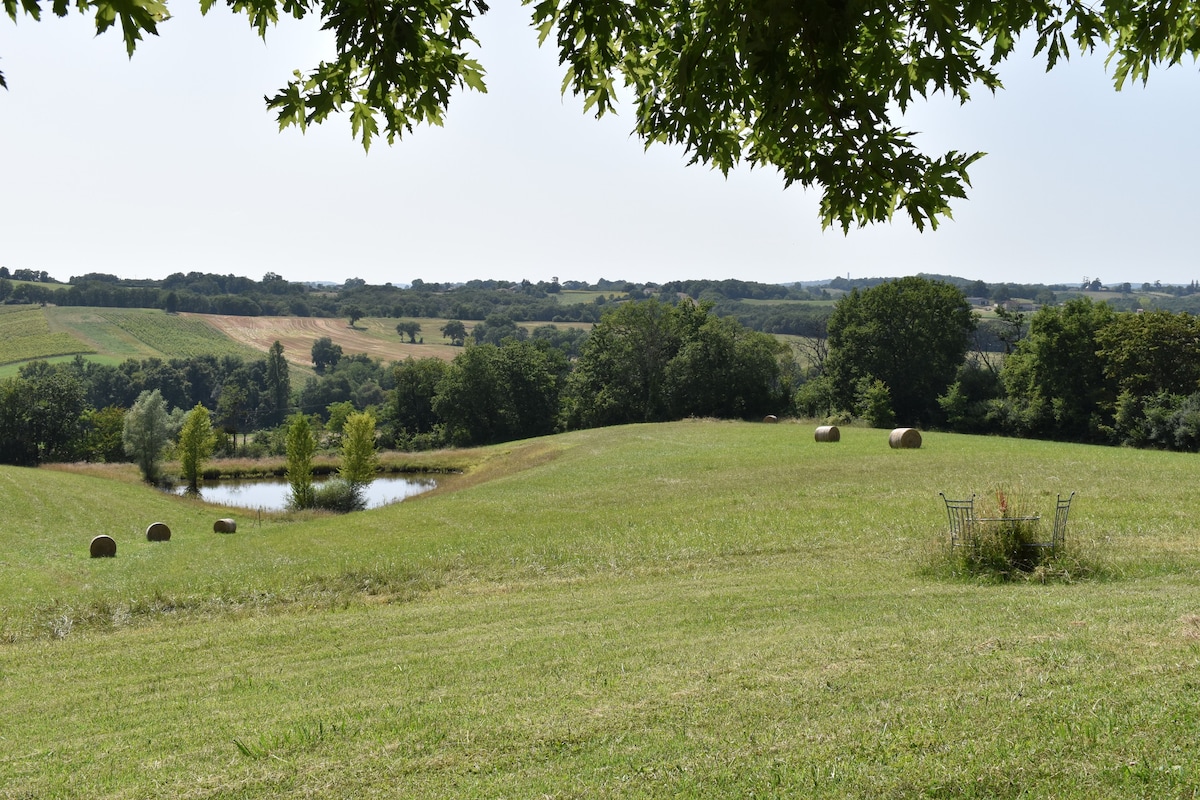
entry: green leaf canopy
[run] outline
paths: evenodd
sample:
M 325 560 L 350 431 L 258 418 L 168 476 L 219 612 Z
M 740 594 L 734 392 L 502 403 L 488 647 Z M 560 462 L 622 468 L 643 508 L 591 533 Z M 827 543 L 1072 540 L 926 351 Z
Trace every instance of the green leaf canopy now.
M 993 91 L 1002 86 L 997 69 L 1024 33 L 1036 37 L 1036 50 L 1050 68 L 1075 51 L 1106 49 L 1117 89 L 1130 79 L 1146 81 L 1153 66 L 1177 64 L 1200 53 L 1200 0 L 1117 0 L 1091 4 L 1070 0 L 526 0 L 542 42 L 552 41 L 564 70 L 563 86 L 599 116 L 614 111 L 618 96 L 632 100 L 636 133 L 647 143 L 681 144 L 693 160 L 727 172 L 740 161 L 777 170 L 785 183 L 820 188 L 822 224 L 849 228 L 888 219 L 901 210 L 919 230 L 951 215 L 950 201 L 965 196 L 969 167 L 983 154 L 954 151 L 930 155 L 916 147 L 914 133 L 895 123 L 914 98 L 940 92 L 966 102 L 975 87 Z M 381 134 L 391 144 L 420 124 L 440 125 L 455 89 L 487 90 L 472 24 L 489 9 L 482 0 L 227 0 L 263 37 L 282 12 L 297 18 L 317 14 L 334 36 L 335 52 L 266 100 L 282 128 L 322 122 L 335 113 L 347 113 L 354 136 L 367 148 Z M 75 11 L 94 16 L 99 33 L 119 23 L 128 52 L 170 16 L 160 0 L 74 0 Z M 40 18 L 43 0 L 3 0 L 7 16 Z M 70 12 L 72 3 L 53 0 L 51 10 L 61 17 Z M 205 12 L 215 1 L 200 0 Z

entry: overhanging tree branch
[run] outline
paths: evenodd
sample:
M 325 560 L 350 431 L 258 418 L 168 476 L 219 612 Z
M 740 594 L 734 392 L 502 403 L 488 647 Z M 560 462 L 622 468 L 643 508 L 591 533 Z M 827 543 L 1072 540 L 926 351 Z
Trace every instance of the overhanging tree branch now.
M 901 210 L 919 230 L 951 216 L 951 201 L 966 197 L 970 168 L 982 153 L 925 154 L 914 145 L 914 133 L 892 124 L 914 99 L 940 92 L 967 103 L 974 88 L 1001 89 L 996 66 L 1011 54 L 1020 35 L 1031 32 L 1049 70 L 1072 53 L 1105 47 L 1117 90 L 1130 80 L 1148 81 L 1150 70 L 1200 56 L 1200 0 L 1117 0 L 1092 5 L 1073 0 L 538 0 L 525 0 L 542 43 L 553 39 L 564 74 L 563 91 L 583 98 L 583 108 L 601 116 L 614 110 L 618 94 L 628 94 L 635 109 L 635 130 L 646 143 L 680 144 L 692 160 L 726 173 L 740 162 L 778 170 L 784 182 L 821 190 L 821 224 L 844 229 L 889 220 Z M 441 125 L 454 90 L 486 91 L 484 68 L 468 52 L 479 46 L 471 25 L 489 9 L 485 0 L 262 0 L 226 0 L 263 37 L 282 12 L 298 18 L 317 13 L 334 36 L 336 53 L 265 100 L 282 128 L 320 123 L 335 113 L 348 113 L 353 134 L 367 149 L 381 133 L 391 144 L 420 124 Z M 74 11 L 94 17 L 99 33 L 120 22 L 127 52 L 170 16 L 162 0 L 74 0 Z M 8 17 L 40 19 L 43 0 L 2 0 Z M 65 17 L 73 6 L 65 0 L 50 0 L 53 13 Z M 216 0 L 200 0 L 205 13 Z

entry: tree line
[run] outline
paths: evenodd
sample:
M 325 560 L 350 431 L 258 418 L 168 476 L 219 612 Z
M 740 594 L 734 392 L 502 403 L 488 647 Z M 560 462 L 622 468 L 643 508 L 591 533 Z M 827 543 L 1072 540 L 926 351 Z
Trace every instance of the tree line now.
M 0 385 L 0 462 L 25 465 L 66 460 L 118 461 L 128 457 L 122 436 L 128 411 L 149 395 L 160 397 L 169 421 L 167 438 L 176 443 L 188 412 L 201 407 L 213 415 L 218 453 L 256 455 L 285 453 L 287 419 L 301 413 L 327 441 L 339 441 L 350 416 L 369 412 L 377 421 L 380 446 L 406 448 L 486 444 L 582 427 L 703 416 L 752 418 L 788 412 L 794 369 L 790 349 L 774 338 L 713 314 L 710 305 L 684 301 L 672 306 L 653 299 L 615 306 L 590 333 L 541 325 L 533 333 L 496 314 L 475 328 L 473 340 L 452 362 L 428 357 L 388 365 L 360 354 L 345 354 L 327 338 L 314 341 L 312 355 L 317 374 L 293 389 L 282 347 L 277 342 L 264 359 L 246 361 L 235 356 L 131 360 L 119 365 L 96 364 L 80 357 L 66 363 L 31 362 Z
M 264 359 L 246 360 L 237 356 L 200 356 L 184 359 L 130 359 L 118 365 L 103 364 L 78 357 L 60 365 L 37 360 L 22 366 L 17 376 L 0 381 L 0 463 L 32 465 L 46 461 L 125 461 L 122 440 L 125 413 L 143 395 L 156 392 L 176 415 L 172 426 L 176 431 L 182 423 L 182 413 L 200 404 L 214 412 L 223 435 L 221 447 L 230 454 L 236 447 L 236 437 L 280 422 L 291 408 L 292 392 L 289 370 L 282 346 L 276 342 Z
M 811 368 L 807 380 L 796 389 L 796 411 L 804 415 L 847 419 L 859 417 L 879 426 L 916 425 L 956 431 L 1194 451 L 1200 450 L 1200 317 L 1162 310 L 1125 312 L 1083 296 L 1029 314 L 1000 310 L 985 332 L 958 287 L 921 278 L 906 278 L 851 292 L 838 302 L 828 322 L 826 356 Z
M 590 333 L 543 324 L 532 331 L 499 313 L 477 325 L 461 353 L 451 361 L 429 358 L 386 364 L 361 354 L 346 355 L 327 338 L 314 341 L 311 355 L 317 374 L 293 388 L 282 348 L 277 342 L 265 358 L 212 357 L 131 360 L 108 366 L 78 358 L 60 365 L 34 361 L 0 384 L 0 462 L 20 464 L 59 460 L 121 460 L 123 416 L 145 392 L 158 392 L 180 428 L 185 411 L 201 406 L 211 411 L 221 453 L 283 454 L 286 419 L 300 413 L 329 441 L 338 441 L 351 414 L 371 413 L 381 447 L 411 449 L 487 444 L 580 428 L 696 417 L 755 419 L 771 414 L 950 430 L 1188 450 L 1200 450 L 1200 318 L 1161 310 L 1129 314 L 1082 296 L 1029 314 L 1000 310 L 997 318 L 982 322 L 958 286 L 913 276 L 851 291 L 835 303 L 823 326 L 791 347 L 687 297 L 672 304 L 653 298 L 610 307 Z

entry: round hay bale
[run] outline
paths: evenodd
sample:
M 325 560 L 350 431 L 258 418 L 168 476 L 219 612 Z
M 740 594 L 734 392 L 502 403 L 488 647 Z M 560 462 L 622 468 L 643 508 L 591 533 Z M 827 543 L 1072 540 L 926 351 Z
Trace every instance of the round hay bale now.
M 231 518 L 223 518 L 215 521 L 213 529 L 215 533 L 232 533 L 236 532 L 236 521 Z
M 892 449 L 917 449 L 921 447 L 922 441 L 920 432 L 912 428 L 897 428 L 892 431 L 889 437 L 889 444 Z
M 815 432 L 815 442 L 836 442 L 840 441 L 840 429 L 836 426 L 829 425 L 818 427 Z
M 777 423 L 778 419 L 776 415 L 766 415 L 763 420 L 764 423 Z
M 107 535 L 98 535 L 91 540 L 89 549 L 91 558 L 110 557 L 115 557 L 116 553 L 116 543 L 114 539 Z
M 158 542 L 163 541 L 169 541 L 171 537 L 171 530 L 165 523 L 159 522 L 154 522 L 146 529 L 146 537 L 148 541 Z

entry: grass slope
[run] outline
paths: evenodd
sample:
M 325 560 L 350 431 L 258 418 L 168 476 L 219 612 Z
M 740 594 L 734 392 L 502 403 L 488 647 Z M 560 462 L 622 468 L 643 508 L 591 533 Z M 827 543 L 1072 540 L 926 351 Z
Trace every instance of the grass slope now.
M 52 331 L 46 320 L 44 309 L 30 306 L 0 306 L 0 365 L 12 364 L 38 358 L 92 352 L 91 348 L 78 338 L 67 332 Z
M 0 646 L 0 797 L 705 797 L 718 796 L 893 797 L 1190 797 L 1199 784 L 1194 693 L 1200 633 L 1194 456 L 936 434 L 918 451 L 892 451 L 885 431 L 845 428 L 839 444 L 816 444 L 809 426 L 687 422 L 589 431 L 487 449 L 458 489 L 354 516 L 242 523 L 233 537 L 210 533 L 216 510 L 126 483 L 45 470 L 0 469 L 0 600 L 7 643 Z M 1061 584 L 979 585 L 932 570 L 946 518 L 937 494 L 983 493 L 999 483 L 1045 514 L 1057 493 L 1078 490 L 1069 539 L 1107 565 L 1107 579 Z M 86 540 L 99 531 L 118 538 L 118 559 L 86 559 Z M 171 543 L 147 544 L 141 531 L 156 518 L 173 525 Z
M 97 352 L 116 358 L 187 358 L 202 355 L 234 355 L 249 359 L 262 357 L 260 351 L 233 340 L 199 316 L 171 314 L 155 309 L 126 309 L 61 307 L 47 310 L 51 325 L 91 343 Z

